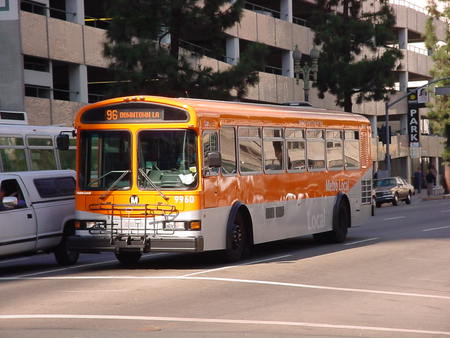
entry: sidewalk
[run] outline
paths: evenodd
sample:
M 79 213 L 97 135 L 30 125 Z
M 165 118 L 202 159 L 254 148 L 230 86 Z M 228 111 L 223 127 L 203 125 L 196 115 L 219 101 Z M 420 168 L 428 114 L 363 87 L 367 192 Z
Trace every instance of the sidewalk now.
M 428 196 L 427 191 L 427 189 L 426 188 L 421 190 L 421 193 L 416 192 L 414 196 L 418 199 L 423 201 L 434 200 L 446 199 L 450 199 L 450 194 L 440 193 L 436 193 L 436 190 L 433 195 Z

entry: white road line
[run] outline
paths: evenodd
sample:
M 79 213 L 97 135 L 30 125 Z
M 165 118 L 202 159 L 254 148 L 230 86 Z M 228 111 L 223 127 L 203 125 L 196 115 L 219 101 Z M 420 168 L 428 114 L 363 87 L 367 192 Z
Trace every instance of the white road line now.
M 4 319 L 8 320 L 15 319 L 70 319 L 78 320 L 82 319 L 89 320 L 104 320 L 143 321 L 181 322 L 200 323 L 224 324 L 241 325 L 264 325 L 279 326 L 304 327 L 330 329 L 357 330 L 398 333 L 408 333 L 424 335 L 441 335 L 450 336 L 450 332 L 446 331 L 441 331 L 421 330 L 400 328 L 365 326 L 351 325 L 341 325 L 322 323 L 283 321 L 246 320 L 188 317 L 170 317 L 148 316 L 132 316 L 110 315 L 80 315 L 58 314 L 25 314 L 21 315 L 0 315 L 0 319 Z
M 450 213 L 450 209 L 446 210 L 442 210 L 439 212 L 444 213 Z
M 362 243 L 370 241 L 374 241 L 380 239 L 377 237 L 373 238 L 371 238 L 363 240 L 353 242 L 345 243 L 344 246 L 348 246 Z
M 428 294 L 412 293 L 390 291 L 366 289 L 335 287 L 316 285 L 295 283 L 268 281 L 254 280 L 227 278 L 190 276 L 192 277 L 174 276 L 122 276 L 100 275 L 98 276 L 68 276 L 46 277 L 27 277 L 23 278 L 11 277 L 0 277 L 0 281 L 23 280 L 97 280 L 107 279 L 114 280 L 156 280 L 161 279 L 184 280 L 197 280 L 214 281 L 236 283 L 242 283 L 262 285 L 282 286 L 298 288 L 317 289 L 358 293 L 391 295 L 406 297 L 432 298 L 435 299 L 450 300 L 450 296 L 444 296 Z
M 402 219 L 406 218 L 406 216 L 396 216 L 398 217 L 394 217 L 382 219 L 385 221 L 393 220 Z
M 284 255 L 282 256 L 274 257 L 266 259 L 247 262 L 240 264 L 227 266 L 219 268 L 205 270 L 192 273 L 181 276 L 182 277 L 187 277 L 196 275 L 201 274 L 228 269 L 235 267 L 243 266 L 247 265 L 256 264 L 264 262 L 271 261 L 288 257 L 290 257 L 293 255 Z
M 17 278 L 23 278 L 42 275 L 43 274 L 59 272 L 76 269 L 79 268 L 109 264 L 116 262 L 117 263 L 118 261 L 114 259 L 115 260 L 111 260 L 93 263 L 81 264 L 67 267 L 50 270 L 43 271 L 17 276 Z M 153 253 L 155 254 L 151 254 L 143 255 L 142 258 L 147 257 L 152 257 L 164 255 L 168 255 L 165 253 Z
M 450 228 L 450 226 L 444 226 L 442 227 L 430 228 L 424 229 L 421 231 L 425 232 L 437 230 L 446 229 Z

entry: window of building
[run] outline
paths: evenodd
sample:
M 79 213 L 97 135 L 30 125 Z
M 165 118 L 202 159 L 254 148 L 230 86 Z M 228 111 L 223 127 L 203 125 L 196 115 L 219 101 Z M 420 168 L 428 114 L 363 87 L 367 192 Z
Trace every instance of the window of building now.
M 31 97 L 44 98 L 50 98 L 50 87 L 39 86 L 33 85 L 25 84 L 25 96 Z
M 32 56 L 26 55 L 23 56 L 24 62 L 24 69 L 38 71 L 45 72 L 49 72 L 49 66 L 50 68 L 49 60 L 47 59 Z
M 30 12 L 35 14 L 44 15 L 44 17 L 47 13 L 47 7 L 42 3 L 34 1 L 26 0 L 21 0 L 20 7 L 22 11 Z

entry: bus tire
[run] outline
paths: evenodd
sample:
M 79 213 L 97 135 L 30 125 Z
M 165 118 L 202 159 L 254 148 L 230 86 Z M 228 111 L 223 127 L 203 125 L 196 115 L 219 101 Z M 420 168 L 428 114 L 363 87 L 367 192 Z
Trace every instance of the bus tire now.
M 314 239 L 320 242 L 333 243 L 341 243 L 345 241 L 347 236 L 348 229 L 351 225 L 351 221 L 350 210 L 347 198 L 343 194 L 339 194 L 336 203 L 333 210 L 333 228 L 331 231 L 315 234 L 313 235 Z
M 72 265 L 77 262 L 79 257 L 79 253 L 75 251 L 69 250 L 67 243 L 67 236 L 74 234 L 74 230 L 73 225 L 70 223 L 65 226 L 63 235 L 60 243 L 54 250 L 55 258 L 58 264 L 63 266 Z
M 141 252 L 137 251 L 120 251 L 115 253 L 115 255 L 120 264 L 124 266 L 130 266 L 134 265 L 138 262 L 141 257 Z
M 238 213 L 234 219 L 231 225 L 227 227 L 227 247 L 223 254 L 225 261 L 229 263 L 239 261 L 243 257 L 245 252 L 248 248 L 249 244 L 248 238 L 248 234 L 242 214 Z

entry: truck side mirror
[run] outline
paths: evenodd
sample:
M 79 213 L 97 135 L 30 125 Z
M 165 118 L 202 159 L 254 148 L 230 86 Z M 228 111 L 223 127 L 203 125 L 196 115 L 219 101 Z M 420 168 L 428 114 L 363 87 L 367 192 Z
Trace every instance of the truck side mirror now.
M 58 150 L 68 150 L 69 148 L 69 135 L 65 134 L 59 134 L 56 139 L 57 147 Z
M 212 151 L 212 152 L 207 153 L 207 166 L 210 168 L 220 168 L 222 164 L 221 154 L 220 153 L 216 151 Z
M 18 200 L 16 197 L 12 196 L 8 196 L 3 198 L 2 202 L 5 208 L 10 209 L 11 209 L 15 208 L 18 204 Z

